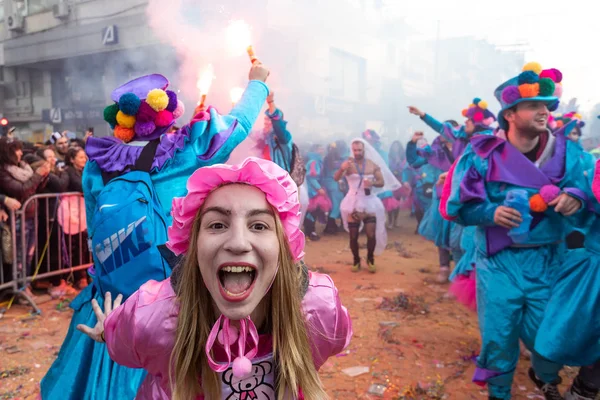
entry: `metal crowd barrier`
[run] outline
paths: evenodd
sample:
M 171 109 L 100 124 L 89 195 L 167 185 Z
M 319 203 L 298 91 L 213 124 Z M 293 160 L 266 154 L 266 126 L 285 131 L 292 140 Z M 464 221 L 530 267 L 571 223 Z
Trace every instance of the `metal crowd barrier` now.
M 0 292 L 9 291 L 18 297 L 25 299 L 38 314 L 40 310 L 35 301 L 24 289 L 33 281 L 68 274 L 89 268 L 93 263 L 91 254 L 87 248 L 87 229 L 85 215 L 85 206 L 82 194 L 77 192 L 40 194 L 31 197 L 23 204 L 20 210 L 11 212 L 9 220 L 12 239 L 12 267 L 6 265 L 0 256 L 1 267 L 0 272 Z M 13 276 L 7 277 L 6 271 L 11 271 Z

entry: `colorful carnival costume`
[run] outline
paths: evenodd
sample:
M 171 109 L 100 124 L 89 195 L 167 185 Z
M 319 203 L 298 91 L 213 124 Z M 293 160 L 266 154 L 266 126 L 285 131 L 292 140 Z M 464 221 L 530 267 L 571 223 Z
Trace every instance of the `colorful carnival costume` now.
M 548 359 L 561 364 L 584 367 L 594 365 L 595 375 L 591 380 L 597 382 L 584 389 L 586 377 L 591 371 L 585 368 L 580 371 L 581 380 L 576 379 L 572 390 L 581 395 L 572 399 L 596 399 L 600 385 L 600 210 L 600 162 L 597 162 L 595 167 L 584 172 L 578 171 L 585 176 L 585 183 L 581 187 L 589 198 L 588 206 L 571 221 L 580 228 L 584 228 L 586 232 L 584 247 L 568 251 L 565 261 L 556 275 L 552 288 L 552 293 L 535 341 L 535 349 L 537 353 Z
M 523 190 L 532 198 L 544 186 L 553 185 L 569 196 L 585 204 L 586 196 L 581 190 L 581 148 L 565 138 L 574 125 L 568 125 L 553 134 L 549 131 L 540 134 L 538 145 L 531 154 L 523 154 L 507 140 L 505 131 L 509 126 L 504 117 L 505 111 L 522 102 L 542 102 L 552 110 L 558 105 L 562 76 L 558 70 L 544 70 L 536 63 L 527 64 L 523 73 L 500 86 L 494 93 L 502 106 L 498 119 L 500 129 L 493 135 L 480 135 L 471 139 L 471 144 L 450 171 L 443 190 L 440 209 L 444 217 L 467 226 L 476 226 L 475 244 L 477 249 L 477 300 L 482 346 L 474 381 L 483 384 L 488 383 L 490 399 L 510 399 L 514 372 L 519 356 L 519 337 L 531 351 L 551 293 L 551 284 L 564 259 L 564 249 L 559 243 L 565 238 L 564 217 L 550 208 L 543 212 L 530 212 L 532 220 L 528 232 L 515 243 L 508 229 L 495 224 L 494 217 L 497 208 L 506 202 L 508 194 L 517 189 Z M 547 398 L 560 398 L 557 387 L 561 365 L 547 360 L 534 351 L 532 357 L 533 370 L 530 375 Z
M 332 205 L 329 215 L 326 227 L 324 232 L 328 234 L 333 234 L 337 233 L 339 229 L 336 220 L 341 218 L 340 207 L 344 194 L 340 188 L 339 183 L 335 181 L 334 176 L 335 172 L 339 169 L 341 165 L 349 156 L 349 149 L 344 141 L 339 140 L 330 144 L 323 163 L 322 185 L 325 189 L 331 201 Z
M 163 243 L 151 243 L 152 247 L 166 242 L 166 227 L 171 224 L 171 205 L 173 198 L 187 194 L 186 183 L 190 175 L 200 167 L 225 162 L 234 148 L 246 138 L 264 103 L 269 91 L 262 81 L 250 81 L 244 94 L 229 115 L 221 115 L 212 107 L 195 115 L 191 122 L 173 133 L 166 134 L 185 110 L 173 91 L 167 90 L 169 82 L 163 75 L 153 74 L 136 79 L 116 89 L 111 97 L 115 103 L 105 109 L 104 117 L 114 129 L 114 137 L 89 138 L 86 147 L 89 160 L 83 175 L 83 185 L 89 229 L 103 212 L 110 214 L 112 205 L 106 203 L 98 210 L 97 204 L 106 182 L 132 169 L 142 161 L 147 162 L 149 176 L 157 198 L 153 199 L 161 206 L 155 212 L 162 215 L 163 232 L 156 227 L 150 227 L 158 230 Z M 96 320 L 90 301 L 95 298 L 102 307 L 105 300 L 98 284 L 103 278 L 92 273 L 93 283 L 81 292 L 70 305 L 74 312 L 69 330 L 58 356 L 41 383 L 41 397 L 45 400 L 71 400 L 133 399 L 146 375 L 144 370 L 127 368 L 116 364 L 109 356 L 105 345 L 96 342 L 75 329 L 78 324 L 93 325 Z M 122 285 L 135 281 L 167 278 L 170 274 L 170 267 L 160 276 L 146 275 L 144 262 L 115 270 Z M 141 224 L 133 220 L 131 225 L 115 226 L 110 258 L 126 257 L 125 252 L 118 249 L 117 233 L 123 240 L 122 249 L 127 238 L 139 238 L 144 232 L 130 231 Z M 105 252 L 94 248 L 94 262 L 98 273 L 100 263 L 105 264 Z M 137 243 L 137 250 L 141 251 L 147 244 Z M 157 262 L 158 253 L 147 262 Z M 137 286 L 127 290 L 130 294 L 137 290 Z M 153 148 L 153 155 L 146 151 Z
M 441 122 L 428 114 L 421 115 L 422 120 L 448 142 L 452 144 L 452 157 L 447 157 L 453 162 L 462 155 L 470 140 L 474 135 L 485 134 L 493 134 L 492 125 L 497 119 L 488 108 L 488 103 L 476 97 L 468 108 L 464 109 L 461 114 L 468 120 L 463 126 L 456 126 L 454 121 Z M 450 250 L 456 265 L 455 272 L 461 263 L 460 268 L 468 269 L 471 264 L 469 260 L 463 260 L 463 255 L 466 249 L 472 248 L 472 236 L 463 238 L 461 225 L 454 223 L 447 224 L 439 212 L 439 195 L 442 188 L 438 185 L 433 206 L 424 219 L 424 223 L 420 232 L 424 237 L 432 241 L 440 248 Z M 443 272 L 440 276 L 440 281 L 445 281 L 448 265 L 441 263 Z
M 318 219 L 323 225 L 327 222 L 329 213 L 332 207 L 332 203 L 321 184 L 323 171 L 323 156 L 317 151 L 310 151 L 306 157 L 306 184 L 308 189 L 309 201 L 306 218 L 304 222 L 305 230 L 311 240 L 318 240 L 319 238 L 316 232 L 315 223 Z M 321 148 L 318 144 L 316 148 Z
M 561 115 L 551 115 L 548 122 L 549 128 L 553 130 L 559 129 L 574 120 L 577 121 L 575 128 L 571 132 L 568 137 L 573 142 L 581 144 L 580 140 L 585 123 L 582 119 L 581 115 L 575 112 L 572 112 Z M 587 232 L 585 227 L 574 227 L 572 232 L 566 237 L 567 248 L 572 249 L 583 248 L 585 236 Z M 581 154 L 584 167 L 586 171 L 594 168 L 596 160 L 592 154 L 583 150 Z
M 441 186 L 437 184 L 439 176 L 444 172 L 448 171 L 454 160 L 451 151 L 446 144 L 448 143 L 443 137 L 439 136 L 434 140 L 431 146 L 427 145 L 421 149 L 417 149 L 417 144 L 412 141 L 407 144 L 407 159 L 410 165 L 421 170 L 421 176 L 429 180 L 430 184 L 429 192 L 432 196 L 430 205 L 425 211 L 423 218 L 418 227 L 418 233 L 425 238 L 433 242 L 438 249 L 440 272 L 436 280 L 440 283 L 446 283 L 450 272 L 450 264 L 451 260 L 450 249 L 450 236 L 452 223 L 443 219 L 439 214 L 437 208 L 441 191 Z

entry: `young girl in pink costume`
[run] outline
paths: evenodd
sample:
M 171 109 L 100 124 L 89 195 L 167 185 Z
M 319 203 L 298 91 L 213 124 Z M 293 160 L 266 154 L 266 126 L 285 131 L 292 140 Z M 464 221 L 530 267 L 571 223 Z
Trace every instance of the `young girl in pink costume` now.
M 197 170 L 187 182 L 188 196 L 173 199 L 173 224 L 169 229 L 169 249 L 176 255 L 185 255 L 171 278 L 161 282 L 151 281 L 144 285 L 122 305 L 120 295 L 113 303 L 108 292 L 104 312 L 93 299 L 93 307 L 99 321 L 94 328 L 83 326 L 77 327 L 98 342 L 105 341 L 111 358 L 127 367 L 147 369 L 148 375 L 138 392 L 137 399 L 207 400 L 212 399 L 303 399 L 318 400 L 327 398 L 317 372 L 329 357 L 341 352 L 349 343 L 352 333 L 350 318 L 330 277 L 303 269 L 298 262 L 303 256 L 304 236 L 299 227 L 300 218 L 297 186 L 286 172 L 273 162 L 249 157 L 239 165 L 215 165 Z

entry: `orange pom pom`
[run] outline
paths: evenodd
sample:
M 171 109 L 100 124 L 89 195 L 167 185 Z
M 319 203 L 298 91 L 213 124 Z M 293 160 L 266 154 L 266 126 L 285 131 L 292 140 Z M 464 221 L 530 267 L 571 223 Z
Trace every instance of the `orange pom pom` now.
M 463 109 L 462 111 L 462 115 L 463 117 L 467 117 L 467 113 L 468 111 L 467 109 Z
M 114 131 L 114 135 L 116 138 L 121 140 L 126 143 L 130 142 L 134 137 L 135 135 L 134 129 L 129 128 L 125 128 L 119 125 L 115 127 Z
M 531 211 L 536 212 L 544 212 L 548 209 L 548 205 L 545 202 L 541 195 L 538 193 L 531 197 L 529 201 Z
M 539 83 L 535 83 L 531 84 L 522 84 L 518 86 L 519 91 L 522 98 L 530 98 L 538 96 L 540 91 L 539 87 Z
M 564 126 L 564 122 L 562 120 L 558 120 L 556 123 L 556 127 L 559 128 L 563 127 Z

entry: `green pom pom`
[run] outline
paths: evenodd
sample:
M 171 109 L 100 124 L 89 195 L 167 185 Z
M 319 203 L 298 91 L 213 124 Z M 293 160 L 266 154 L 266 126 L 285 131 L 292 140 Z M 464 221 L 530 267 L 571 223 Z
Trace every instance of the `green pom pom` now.
M 112 126 L 118 125 L 117 124 L 117 114 L 120 110 L 118 104 L 113 104 L 109 106 L 107 106 L 104 110 L 104 120 Z
M 555 83 L 549 78 L 541 78 L 539 81 L 539 94 L 540 96 L 549 97 L 554 95 L 555 89 Z

